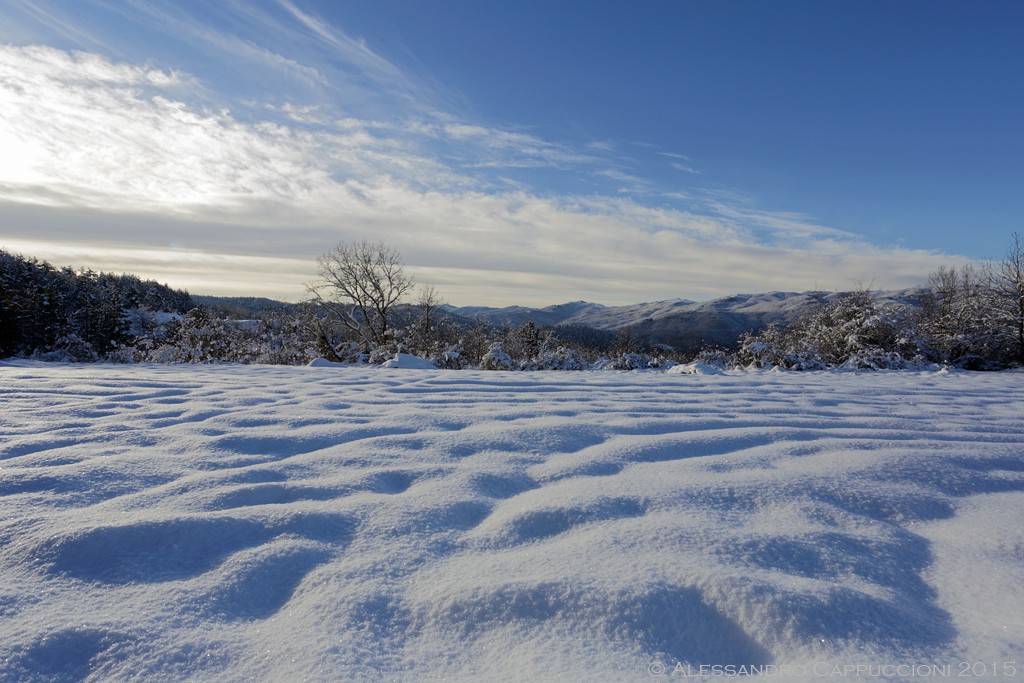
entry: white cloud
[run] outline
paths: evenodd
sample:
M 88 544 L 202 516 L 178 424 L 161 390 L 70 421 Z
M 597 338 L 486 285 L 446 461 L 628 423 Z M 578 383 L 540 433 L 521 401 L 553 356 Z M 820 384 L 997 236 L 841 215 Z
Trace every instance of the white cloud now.
M 0 180 L 7 183 L 2 196 L 12 200 L 46 201 L 38 189 L 62 198 L 52 201 L 125 210 L 167 210 L 189 214 L 214 209 L 244 211 L 261 202 L 276 201 L 287 203 L 325 202 L 338 187 L 338 180 L 396 174 L 409 181 L 438 183 L 452 175 L 434 162 L 404 150 L 398 141 L 355 128 L 334 133 L 315 133 L 268 122 L 242 124 L 228 112 L 197 109 L 166 95 L 183 81 L 178 75 L 153 69 L 116 64 L 95 55 L 70 54 L 48 48 L 0 48 L 0 56 L 0 140 L 10 142 L 17 155 L 4 158 Z
M 296 299 L 311 276 L 314 257 L 341 239 L 383 239 L 398 248 L 419 280 L 435 283 L 452 303 L 552 303 L 575 298 L 617 304 L 673 297 L 704 298 L 741 291 L 848 287 L 852 279 L 889 287 L 913 285 L 947 257 L 918 251 L 880 248 L 796 214 L 762 211 L 722 194 L 688 209 L 642 203 L 628 196 L 542 194 L 528 188 L 498 190 L 470 170 L 474 166 L 532 164 L 574 172 L 580 168 L 647 189 L 644 178 L 598 166 L 596 158 L 524 133 L 447 120 L 411 118 L 403 122 L 337 116 L 307 104 L 276 103 L 285 122 L 246 122 L 225 111 L 190 104 L 186 96 L 198 86 L 189 75 L 42 47 L 0 47 L 0 169 L 0 245 L 51 259 L 100 269 L 133 271 L 202 293 L 244 293 Z M 691 195 L 674 193 L 673 201 L 687 201 Z

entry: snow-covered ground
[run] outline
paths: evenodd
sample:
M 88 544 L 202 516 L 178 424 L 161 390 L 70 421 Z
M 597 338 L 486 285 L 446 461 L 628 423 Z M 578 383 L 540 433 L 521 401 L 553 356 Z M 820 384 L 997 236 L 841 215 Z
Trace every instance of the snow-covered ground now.
M 725 678 L 733 670 L 764 680 L 886 680 L 950 678 L 1024 679 L 1024 373 L 947 373 L 806 374 L 512 373 L 323 367 L 71 366 L 0 362 L 0 681 L 507 680 L 633 681 Z

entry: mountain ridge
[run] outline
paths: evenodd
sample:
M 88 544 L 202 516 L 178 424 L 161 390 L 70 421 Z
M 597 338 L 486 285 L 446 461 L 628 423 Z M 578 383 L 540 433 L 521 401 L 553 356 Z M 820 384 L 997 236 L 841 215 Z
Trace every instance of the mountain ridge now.
M 754 294 L 736 294 L 700 303 L 680 298 L 618 306 L 609 306 L 583 301 L 570 302 L 539 308 L 512 306 L 499 308 L 482 306 L 458 307 L 447 305 L 443 307 L 447 313 L 461 317 L 481 320 L 493 325 L 519 326 L 529 320 L 540 326 L 557 326 L 578 325 L 609 332 L 623 332 L 655 344 L 668 344 L 682 350 L 690 350 L 709 345 L 732 347 L 744 332 L 755 331 L 773 323 L 787 325 L 807 314 L 813 307 L 847 296 L 851 292 L 791 292 L 774 291 Z M 914 289 L 875 292 L 876 298 L 915 305 L 922 290 Z

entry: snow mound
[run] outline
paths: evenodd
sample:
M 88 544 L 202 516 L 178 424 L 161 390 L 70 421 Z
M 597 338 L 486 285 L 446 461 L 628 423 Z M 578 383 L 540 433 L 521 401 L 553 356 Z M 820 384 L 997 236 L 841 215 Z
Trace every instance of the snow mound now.
M 345 364 L 333 361 L 320 357 L 312 360 L 308 363 L 308 367 L 344 367 Z
M 722 375 L 726 374 L 724 370 L 716 366 L 707 363 L 699 362 L 684 364 L 677 364 L 666 370 L 666 374 L 682 374 L 705 375 Z
M 858 666 L 933 666 L 956 678 L 960 661 L 987 667 L 988 677 L 1011 680 L 1005 661 L 1021 666 L 1024 624 L 1024 388 L 1017 373 L 742 373 L 684 381 L 656 373 L 391 373 L 354 365 L 328 373 L 269 366 L 66 366 L 6 361 L 0 374 L 0 681 L 141 680 L 538 680 L 650 681 L 652 674 L 703 681 L 700 671 L 745 671 L 751 680 L 893 680 L 907 676 L 858 674 Z
M 416 369 L 437 369 L 435 363 L 431 360 L 422 358 L 409 354 L 401 353 L 397 353 L 394 358 L 384 362 L 380 367 L 385 368 Z

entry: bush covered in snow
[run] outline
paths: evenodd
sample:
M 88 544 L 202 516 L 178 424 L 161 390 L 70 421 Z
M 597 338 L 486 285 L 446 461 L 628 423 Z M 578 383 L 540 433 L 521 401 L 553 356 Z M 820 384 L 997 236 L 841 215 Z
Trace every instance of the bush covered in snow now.
M 443 352 L 431 356 L 431 359 L 437 368 L 446 369 L 464 369 L 472 366 L 469 359 L 459 344 L 449 345 Z
M 95 362 L 99 359 L 99 355 L 91 343 L 82 339 L 77 333 L 71 333 L 61 337 L 54 342 L 50 350 L 33 354 L 36 359 L 53 362 Z
M 553 329 L 541 330 L 532 321 L 528 321 L 517 328 L 499 331 L 500 340 L 491 344 L 487 352 L 480 360 L 478 368 L 486 370 L 550 370 L 565 371 L 590 370 L 593 366 L 580 351 L 566 344 L 560 343 Z
M 661 367 L 661 361 L 657 358 L 647 354 L 641 353 L 622 353 L 612 359 L 608 367 L 614 370 L 622 370 L 627 371 L 648 369 Z
M 483 370 L 491 370 L 502 371 L 515 370 L 519 369 L 519 364 L 502 348 L 500 344 L 493 344 L 481 360 L 479 367 Z
M 535 370 L 574 371 L 589 370 L 592 366 L 578 351 L 559 345 L 555 350 L 539 355 L 525 364 L 522 369 Z
M 880 304 L 870 291 L 863 290 L 848 295 L 822 306 L 789 328 L 772 325 L 757 333 L 748 333 L 741 337 L 735 361 L 740 366 L 765 368 L 774 367 L 796 370 L 816 370 L 832 367 L 875 369 L 898 369 L 923 362 L 922 349 L 916 333 L 914 311 L 907 306 L 888 302 Z

